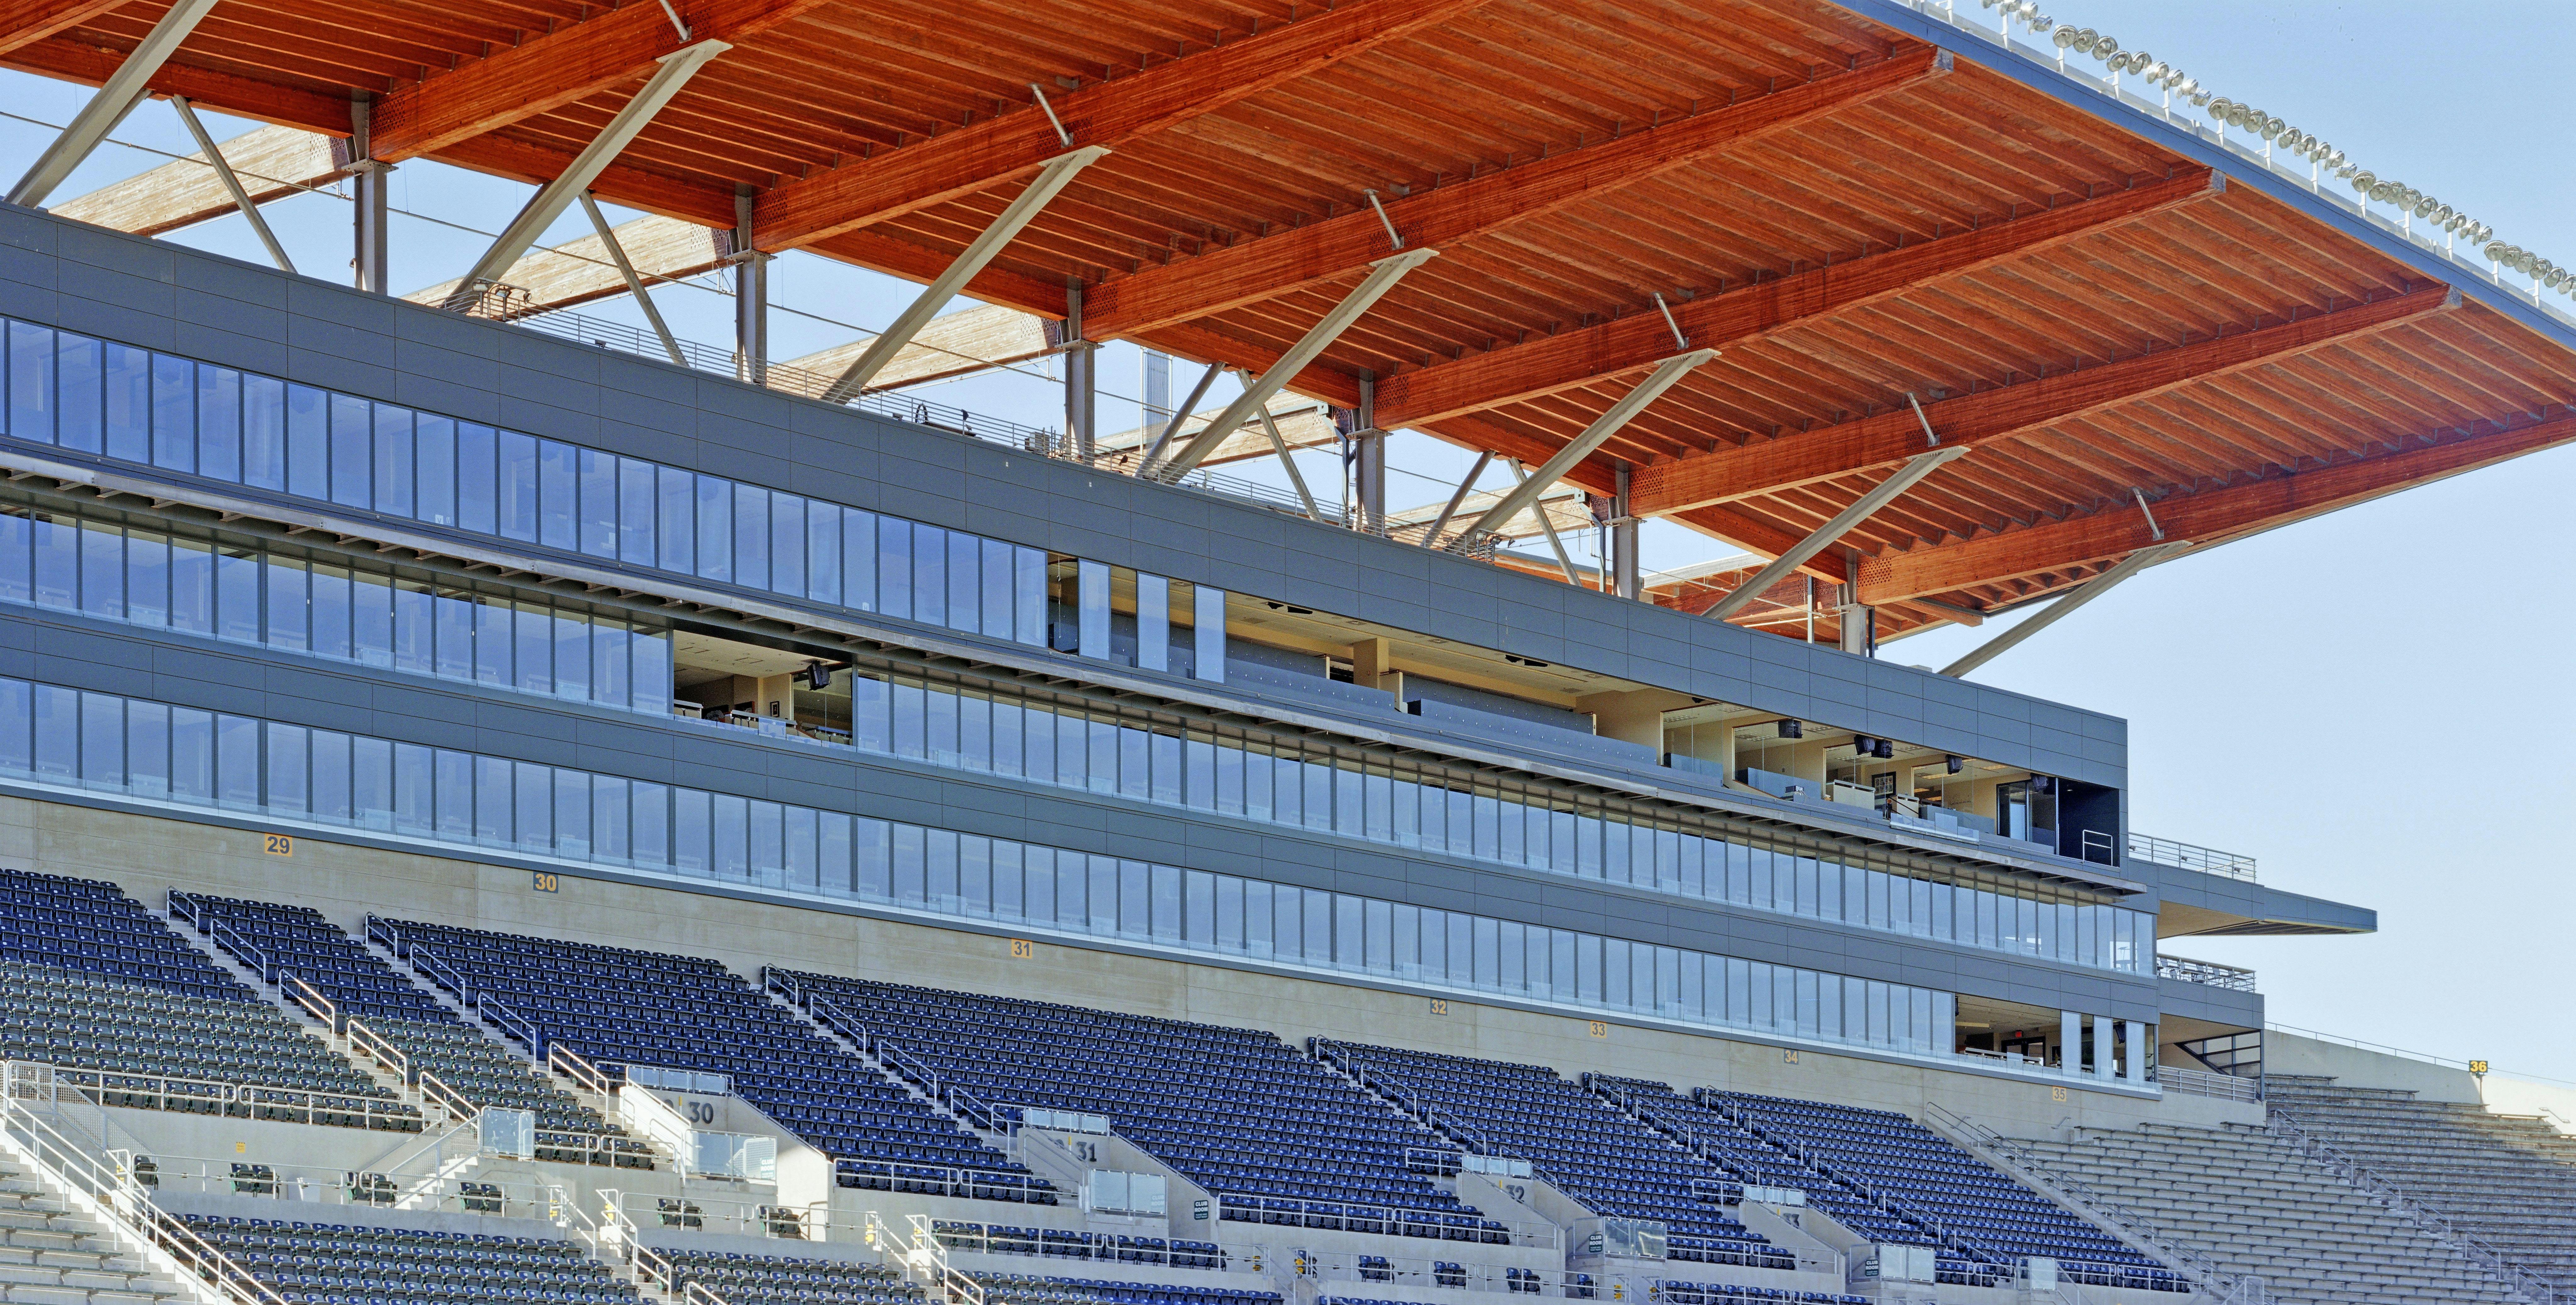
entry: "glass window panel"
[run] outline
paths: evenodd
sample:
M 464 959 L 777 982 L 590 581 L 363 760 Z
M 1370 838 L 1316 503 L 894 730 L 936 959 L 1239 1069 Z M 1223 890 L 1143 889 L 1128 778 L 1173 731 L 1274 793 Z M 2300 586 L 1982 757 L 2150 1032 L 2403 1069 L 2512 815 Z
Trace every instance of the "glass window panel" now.
M 54 443 L 56 413 L 54 332 L 41 326 L 13 321 L 7 323 L 7 389 L 6 432 L 20 439 L 43 443 Z
M 613 454 L 585 448 L 578 451 L 577 464 L 578 490 L 578 547 L 585 555 L 614 559 L 621 555 L 620 529 L 622 500 L 619 491 L 618 458 Z
M 290 559 L 268 557 L 264 567 L 267 595 L 264 641 L 271 647 L 299 649 L 308 648 L 311 617 L 308 578 L 302 563 Z
M 657 563 L 661 568 L 687 574 L 695 574 L 694 477 L 690 472 L 661 466 L 655 473 Z
M 286 393 L 286 489 L 292 494 L 315 499 L 328 499 L 330 489 L 330 429 L 329 396 L 323 391 L 304 385 L 288 385 Z
M 947 532 L 926 524 L 910 523 L 912 558 L 912 620 L 943 626 L 948 623 L 946 575 L 947 563 Z
M 196 472 L 197 434 L 195 414 L 196 366 L 188 360 L 165 355 L 152 356 L 152 460 L 156 466 L 182 472 Z
M 330 447 L 330 497 L 334 503 L 363 509 L 370 505 L 372 488 L 371 457 L 372 440 L 371 405 L 363 399 L 334 394 L 329 401 Z
M 963 532 L 949 532 L 947 538 L 946 574 L 947 586 L 947 623 L 954 628 L 977 633 L 980 629 L 981 600 L 979 592 L 981 539 Z
M 374 405 L 373 508 L 379 512 L 405 516 L 414 515 L 415 479 L 414 415 L 410 410 L 380 403 Z
M 148 351 L 110 342 L 103 347 L 105 455 L 138 463 L 151 460 L 151 356 Z
M 806 500 L 794 495 L 771 492 L 768 505 L 770 537 L 767 552 L 770 561 L 769 588 L 776 592 L 792 596 L 803 596 L 807 590 L 806 559 Z
M 913 617 L 912 523 L 897 518 L 876 516 L 876 557 L 878 565 L 877 610 L 887 616 L 909 619 Z
M 242 477 L 242 375 L 233 369 L 201 364 L 196 367 L 197 393 L 195 408 L 197 427 L 196 468 L 201 475 L 228 482 L 238 482 Z
M 498 435 L 497 525 L 495 531 L 508 539 L 535 542 L 539 535 L 539 487 L 540 479 L 538 441 L 533 436 L 502 430 Z
M 544 440 L 538 442 L 538 505 L 540 521 L 538 541 L 545 546 L 570 551 L 581 547 L 578 450 L 560 441 Z
M 986 539 L 980 541 L 982 614 L 980 625 L 981 633 L 997 638 L 1008 639 L 1014 635 L 1014 611 L 1015 579 L 1012 568 L 1013 547 L 1001 541 Z
M 732 484 L 719 478 L 700 475 L 695 478 L 696 556 L 696 574 L 709 580 L 730 581 L 734 578 L 733 557 Z
M 421 521 L 443 525 L 458 525 L 456 488 L 458 467 L 457 424 L 450 418 L 420 413 L 415 422 L 415 459 L 416 515 Z
M 769 492 L 753 486 L 736 484 L 732 488 L 731 500 L 734 514 L 733 559 L 734 581 L 747 587 L 767 588 L 769 579 Z
M 170 708 L 159 702 L 126 702 L 126 792 L 154 801 L 170 796 Z
M 876 552 L 878 540 L 878 518 L 872 513 L 844 509 L 841 514 L 840 525 L 843 554 L 842 573 L 844 589 L 842 601 L 845 606 L 864 611 L 877 610 L 879 567 Z
M 805 505 L 806 555 L 808 560 L 807 597 L 818 602 L 839 605 L 842 601 L 842 508 L 817 500 L 807 500 Z
M 311 569 L 312 650 L 318 654 L 343 660 L 351 659 L 351 597 L 349 574 L 344 568 L 315 565 Z
M 81 609 L 91 615 L 113 620 L 125 618 L 123 535 L 118 528 L 85 522 L 78 533 L 80 548 Z
M 267 752 L 266 792 L 268 808 L 273 811 L 300 815 L 307 811 L 310 775 L 307 731 L 303 728 L 272 722 L 266 726 Z
M 281 490 L 286 489 L 288 450 L 287 427 L 288 395 L 284 382 L 264 376 L 244 375 L 242 379 L 241 458 L 243 483 L 258 488 Z
M 56 335 L 57 403 L 56 442 L 64 447 L 92 453 L 100 452 L 103 418 L 101 413 L 103 345 L 96 339 L 65 332 Z
M 517 492 L 506 487 L 502 480 L 499 434 L 493 427 L 461 422 L 456 429 L 457 462 L 458 526 L 470 532 L 498 533 L 504 500 L 514 500 Z M 515 501 L 511 506 L 512 520 L 525 522 Z M 513 469 L 533 477 L 532 464 Z M 532 446 L 522 450 L 532 459 Z

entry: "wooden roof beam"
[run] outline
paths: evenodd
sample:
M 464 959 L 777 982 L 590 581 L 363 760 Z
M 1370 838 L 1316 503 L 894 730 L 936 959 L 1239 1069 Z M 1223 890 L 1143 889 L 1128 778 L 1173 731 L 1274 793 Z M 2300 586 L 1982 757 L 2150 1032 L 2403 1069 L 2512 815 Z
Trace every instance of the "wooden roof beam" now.
M 1972 446 L 2031 433 L 2098 411 L 2151 398 L 2193 383 L 2266 364 L 2459 306 L 2457 291 L 2438 285 L 2420 291 L 2110 363 L 1926 404 L 1924 415 L 1943 447 Z M 1779 491 L 1903 461 L 1929 446 L 1921 419 L 1903 404 L 1873 416 L 1641 468 L 1632 477 L 1632 510 L 1642 516 L 1664 515 Z
M 235 212 L 235 204 L 202 152 L 166 163 L 51 206 L 53 214 L 133 234 L 157 235 Z M 221 143 L 220 150 L 255 203 L 297 194 L 298 188 L 324 184 L 339 173 L 342 163 L 332 137 L 294 128 L 267 125 Z
M 689 44 L 711 40 L 738 43 L 805 14 L 824 0 L 706 0 L 689 6 L 693 41 L 684 41 L 659 3 L 625 5 L 394 91 L 375 102 L 369 118 L 372 156 L 390 162 L 432 153 L 651 75 L 662 58 Z
M 1051 97 L 1052 108 L 1074 145 L 1114 147 L 1173 127 L 1404 37 L 1475 7 L 1482 0 L 1348 0 L 1340 6 L 1128 76 Z M 782 184 L 762 197 L 756 215 L 754 246 L 773 252 L 794 248 L 1033 174 L 1067 147 L 1050 118 L 1033 105 Z
M 2576 415 L 2459 438 L 2443 443 L 2166 498 L 2155 503 L 2153 528 L 2133 503 L 2121 502 L 2093 513 L 1960 542 L 1889 553 L 1862 561 L 1859 574 L 1862 601 L 1878 605 L 2105 562 L 2157 543 L 2156 527 L 2168 538 L 2189 539 L 2200 548 L 2553 447 L 2576 443 Z
M 1935 280 L 1968 275 L 2011 259 L 2028 257 L 2113 225 L 2172 210 L 2224 192 L 2223 178 L 2205 169 L 2190 169 L 2174 177 L 1889 251 L 1672 305 L 1676 320 L 1693 344 L 1724 348 L 1894 298 Z M 1380 424 L 1393 428 L 1504 404 L 1528 401 L 1589 384 L 1602 377 L 1650 365 L 1672 346 L 1662 315 L 1646 312 L 1384 378 L 1377 383 Z
M 0 7 L 0 54 L 48 39 L 119 7 L 125 0 L 16 0 Z
M 1793 128 L 1939 76 L 1949 67 L 1945 52 L 1919 48 L 1882 63 L 1723 106 L 1610 141 L 1399 199 L 1385 210 L 1407 247 L 1446 247 L 1705 159 L 1770 132 Z M 1349 274 L 1387 251 L 1387 232 L 1377 212 L 1363 205 L 1351 212 L 1104 282 L 1086 294 L 1086 324 L 1109 336 L 1144 331 L 1257 302 Z M 1672 351 L 1666 334 L 1664 350 L 1636 364 L 1649 365 Z

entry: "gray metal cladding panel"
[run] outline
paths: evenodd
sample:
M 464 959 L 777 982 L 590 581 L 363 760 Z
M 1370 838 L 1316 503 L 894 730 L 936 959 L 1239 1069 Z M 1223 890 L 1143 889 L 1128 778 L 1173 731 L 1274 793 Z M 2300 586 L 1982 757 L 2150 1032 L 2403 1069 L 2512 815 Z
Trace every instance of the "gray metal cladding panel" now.
M 1167 487 L 1148 484 L 505 326 L 473 320 L 166 244 L 10 208 L 0 213 L 7 311 L 161 348 L 178 345 L 181 285 L 277 315 L 249 339 L 195 341 L 247 366 L 262 335 L 285 343 L 262 368 L 302 381 L 803 492 L 1227 589 L 1855 730 L 1879 729 L 1963 753 L 2124 788 L 2124 725 L 2101 715 L 1598 594 Z

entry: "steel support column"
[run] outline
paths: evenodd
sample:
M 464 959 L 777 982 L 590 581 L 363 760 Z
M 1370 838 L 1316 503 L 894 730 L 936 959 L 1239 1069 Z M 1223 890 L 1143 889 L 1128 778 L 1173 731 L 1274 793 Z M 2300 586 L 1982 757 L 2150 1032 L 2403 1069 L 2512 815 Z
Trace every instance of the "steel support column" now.
M 2010 629 L 1983 644 L 1942 669 L 1941 674 L 1958 678 L 1980 667 L 2145 568 L 2191 548 L 2190 540 L 2174 540 L 2141 549 L 2064 595 Z
M 1419 541 L 1420 546 L 1427 548 L 1436 547 L 1438 538 L 1490 464 L 1495 455 L 1489 450 L 1480 452 L 1479 456 Z
M 687 360 L 641 278 L 593 197 L 586 191 L 579 196 L 580 204 L 635 301 L 648 320 L 670 359 L 675 365 L 687 367 Z
M 172 95 L 169 102 L 185 128 L 198 145 L 207 162 L 278 268 L 293 275 L 296 269 L 259 209 L 185 97 Z
M 1618 597 L 1635 601 L 1640 595 L 1642 570 L 1638 552 L 1639 521 L 1632 515 L 1630 493 L 1631 467 L 1623 461 L 1616 469 L 1616 489 L 1612 501 L 1609 525 L 1609 550 L 1612 560 L 1612 588 Z
M 179 0 L 166 10 L 140 44 L 125 58 L 7 194 L 7 202 L 28 207 L 40 207 L 53 191 L 149 93 L 149 82 L 214 6 L 217 0 Z
M 752 247 L 755 199 L 748 185 L 738 187 L 735 197 L 737 222 L 733 235 L 733 258 L 735 269 L 735 358 L 737 379 L 766 387 L 769 353 L 767 341 L 768 316 L 766 271 L 773 256 Z
M 1462 534 L 1459 548 L 1468 548 L 1495 531 L 1535 503 L 1548 487 L 1559 481 L 1653 401 L 1697 367 L 1718 356 L 1717 350 L 1701 349 L 1667 358 L 1580 434 L 1505 495 Z
M 821 395 L 826 402 L 844 403 L 860 394 L 873 377 L 997 255 L 1084 167 L 1111 152 L 1104 146 L 1089 146 L 1057 156 L 1048 162 L 1013 201 L 962 251 Z
M 1437 251 L 1426 247 L 1376 261 L 1368 275 L 1294 345 L 1211 422 L 1178 450 L 1159 474 L 1169 479 L 1194 469 L 1253 414 L 1267 409 L 1269 400 L 1413 268 L 1436 255 Z
M 1855 502 L 1702 613 L 1721 620 L 1741 610 L 1772 585 L 1781 580 L 1939 466 L 1969 452 L 1967 446 L 1956 446 L 1918 455 Z
M 353 219 L 352 285 L 366 293 L 389 295 L 389 174 L 395 166 L 372 158 L 372 99 L 363 92 L 352 98 L 350 160 L 347 170 L 352 179 Z
M 726 42 L 709 38 L 661 57 L 656 71 L 557 177 L 540 188 L 460 280 L 459 294 L 473 294 L 498 281 L 576 201 L 702 67 L 731 46 Z

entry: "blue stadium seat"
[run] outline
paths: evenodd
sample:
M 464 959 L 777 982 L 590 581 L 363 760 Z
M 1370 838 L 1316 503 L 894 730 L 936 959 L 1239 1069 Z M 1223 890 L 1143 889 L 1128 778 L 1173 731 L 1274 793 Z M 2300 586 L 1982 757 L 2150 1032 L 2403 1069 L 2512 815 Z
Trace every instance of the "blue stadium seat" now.
M 169 895 L 174 918 L 191 922 L 215 945 L 252 968 L 301 979 L 407 1056 L 413 1068 L 427 1073 L 475 1105 L 535 1112 L 539 1158 L 640 1168 L 651 1168 L 650 1148 L 625 1138 L 595 1111 L 552 1084 L 523 1059 L 470 1024 L 313 909 L 173 891 Z
M 461 1301 L 514 1303 L 518 1305 L 642 1305 L 642 1296 L 574 1244 L 557 1240 L 223 1216 L 187 1215 L 181 1218 L 195 1233 L 292 1305 L 453 1305 Z
M 842 1186 L 929 1192 L 1000 1201 L 1057 1203 L 1053 1188 L 807 1026 L 714 960 L 412 922 L 373 919 L 369 935 L 387 938 L 422 977 L 482 1001 L 485 1016 L 541 1054 L 558 1044 L 594 1061 L 729 1075 L 736 1094 L 836 1160 Z
M 1526 1160 L 1566 1194 L 1602 1215 L 1663 1221 L 1667 1228 L 1669 1254 L 1674 1260 L 1770 1268 L 1795 1268 L 1795 1257 L 1768 1242 L 1727 1213 L 1721 1199 L 1736 1188 L 1726 1173 L 1544 1067 L 1318 1040 L 1318 1051 L 1421 1117 L 1430 1116 L 1482 1153 Z
M 945 1085 L 962 1086 L 994 1107 L 1090 1113 L 1106 1116 L 1118 1133 L 1219 1197 L 1224 1219 L 1507 1244 L 1510 1232 L 1430 1181 L 1407 1151 L 1437 1151 L 1455 1157 L 1453 1145 L 1266 1032 L 774 969 L 771 986 L 804 999 L 821 997 L 878 1038 L 927 1064 Z

